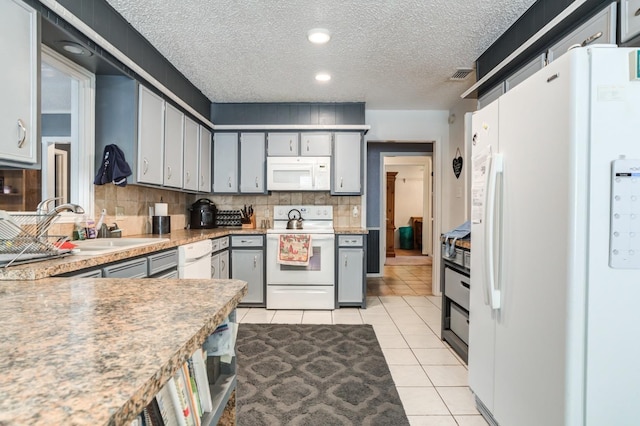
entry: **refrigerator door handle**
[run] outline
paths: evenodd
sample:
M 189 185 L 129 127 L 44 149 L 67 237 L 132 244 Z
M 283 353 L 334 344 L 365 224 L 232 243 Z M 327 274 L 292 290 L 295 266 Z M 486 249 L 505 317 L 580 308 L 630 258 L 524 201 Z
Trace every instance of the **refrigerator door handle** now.
M 485 257 L 486 261 L 485 270 L 487 274 L 487 284 L 489 288 L 489 297 L 490 305 L 493 310 L 497 310 L 501 308 L 501 292 L 497 287 L 495 268 L 495 256 L 496 250 L 494 233 L 495 229 L 496 209 L 496 196 L 498 181 L 498 175 L 502 175 L 503 171 L 503 154 L 497 153 L 492 156 L 488 180 L 486 209 L 487 214 L 485 220 Z

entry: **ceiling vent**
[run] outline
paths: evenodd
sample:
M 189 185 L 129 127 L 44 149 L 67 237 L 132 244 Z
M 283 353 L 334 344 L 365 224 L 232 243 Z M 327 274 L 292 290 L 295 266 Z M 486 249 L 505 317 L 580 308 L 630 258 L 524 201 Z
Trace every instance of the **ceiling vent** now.
M 451 81 L 462 81 L 466 79 L 474 70 L 471 68 L 457 68 L 455 72 L 453 74 L 449 79 Z

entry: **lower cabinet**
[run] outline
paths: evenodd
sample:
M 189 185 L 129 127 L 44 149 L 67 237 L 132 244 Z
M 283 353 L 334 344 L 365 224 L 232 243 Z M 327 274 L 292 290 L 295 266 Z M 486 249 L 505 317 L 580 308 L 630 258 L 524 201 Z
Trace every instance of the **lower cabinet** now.
M 229 271 L 229 237 L 223 237 L 223 238 L 212 239 L 212 248 L 211 273 L 211 277 L 215 279 L 229 279 L 230 276 Z
M 469 324 L 470 271 L 464 260 L 469 252 L 461 249 L 460 254 L 456 253 L 455 260 L 460 258 L 461 262 L 457 262 L 444 258 L 442 262 L 442 275 L 441 273 L 443 301 L 442 302 L 442 325 L 441 336 L 464 361 L 467 362 L 468 356 Z
M 246 281 L 248 284 L 248 292 L 241 302 L 241 306 L 247 306 L 262 307 L 266 306 L 265 293 L 265 273 L 264 250 L 264 235 L 253 235 L 241 236 L 231 236 L 231 278 Z
M 337 306 L 358 306 L 362 308 L 366 308 L 366 284 L 365 239 L 365 235 L 338 235 L 337 242 L 337 259 L 336 264 L 337 268 Z

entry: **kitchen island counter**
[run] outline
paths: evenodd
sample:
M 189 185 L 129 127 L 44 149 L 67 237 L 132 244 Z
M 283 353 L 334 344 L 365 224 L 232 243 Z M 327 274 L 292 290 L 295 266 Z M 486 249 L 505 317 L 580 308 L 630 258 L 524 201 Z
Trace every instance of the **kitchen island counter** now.
M 0 283 L 0 376 L 0 424 L 13 425 L 23 424 L 128 425 L 153 398 L 161 387 L 229 314 L 246 293 L 246 283 L 238 280 L 113 279 L 66 278 L 48 278 L 37 281 L 6 281 Z

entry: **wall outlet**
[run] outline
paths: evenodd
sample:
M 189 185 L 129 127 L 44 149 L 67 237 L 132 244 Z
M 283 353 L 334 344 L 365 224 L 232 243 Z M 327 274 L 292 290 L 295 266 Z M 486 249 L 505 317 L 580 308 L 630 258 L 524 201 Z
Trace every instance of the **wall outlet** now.
M 463 192 L 461 187 L 457 187 L 456 190 L 456 198 L 461 198 L 462 196 L 462 192 Z
M 352 211 L 352 215 L 355 219 L 356 218 L 359 216 L 359 211 L 357 206 L 354 206 Z
M 264 216 L 265 218 L 269 218 L 270 214 L 270 212 L 268 208 L 264 209 Z
M 116 206 L 115 209 L 115 215 L 116 219 L 123 219 L 125 215 L 124 208 L 123 206 Z

